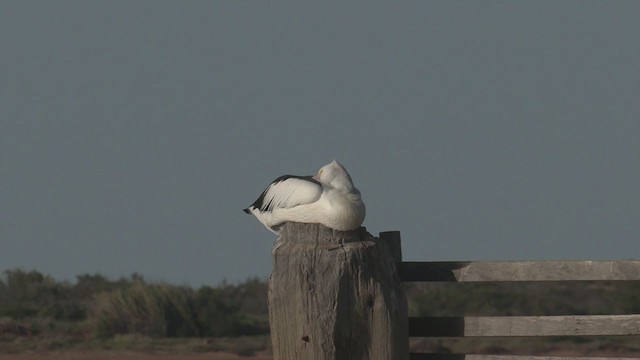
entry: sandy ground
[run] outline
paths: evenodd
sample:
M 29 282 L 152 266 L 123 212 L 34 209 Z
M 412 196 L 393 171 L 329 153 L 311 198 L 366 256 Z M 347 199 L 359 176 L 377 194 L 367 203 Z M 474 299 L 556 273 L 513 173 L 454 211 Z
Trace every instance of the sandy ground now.
M 246 356 L 242 357 L 232 354 L 220 352 L 196 353 L 179 354 L 173 353 L 151 352 L 113 351 L 66 351 L 64 352 L 46 352 L 32 353 L 10 354 L 0 354 L 0 360 L 85 360 L 89 359 L 94 360 L 171 360 L 171 359 L 182 360 L 272 360 L 271 355 L 261 354 L 250 357 Z

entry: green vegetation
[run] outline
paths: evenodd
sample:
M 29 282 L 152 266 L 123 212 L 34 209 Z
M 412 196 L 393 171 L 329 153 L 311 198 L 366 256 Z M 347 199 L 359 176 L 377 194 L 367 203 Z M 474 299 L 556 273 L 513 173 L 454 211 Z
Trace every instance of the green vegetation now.
M 216 337 L 236 337 L 248 335 L 268 335 L 268 327 L 265 282 L 258 279 L 250 279 L 241 284 L 235 285 L 224 283 L 214 288 L 206 286 L 195 289 L 188 287 L 163 284 L 148 283 L 138 274 L 116 280 L 111 280 L 101 275 L 79 275 L 75 284 L 57 281 L 36 271 L 15 270 L 5 270 L 0 287 L 0 336 L 29 336 L 62 332 L 87 338 L 108 339 L 119 335 L 132 334 L 153 338 Z
M 239 284 L 222 283 L 215 287 L 207 286 L 196 288 L 148 282 L 139 274 L 113 280 L 98 274 L 79 275 L 75 282 L 61 282 L 39 272 L 15 269 L 5 271 L 0 280 L 0 352 L 80 349 L 89 350 L 97 349 L 194 352 L 227 351 L 246 356 L 269 349 L 266 281 L 252 278 Z M 640 282 L 593 282 L 551 283 L 464 283 L 411 283 L 406 285 L 411 316 L 514 315 L 610 314 L 640 313 Z M 580 348 L 587 354 L 594 354 L 600 349 L 640 353 L 640 338 L 620 337 L 612 340 L 593 340 L 581 338 L 528 339 L 528 344 L 541 354 L 555 349 Z M 476 349 L 498 350 L 506 353 L 522 339 L 497 339 L 477 345 L 478 339 L 413 339 L 412 348 L 454 352 Z

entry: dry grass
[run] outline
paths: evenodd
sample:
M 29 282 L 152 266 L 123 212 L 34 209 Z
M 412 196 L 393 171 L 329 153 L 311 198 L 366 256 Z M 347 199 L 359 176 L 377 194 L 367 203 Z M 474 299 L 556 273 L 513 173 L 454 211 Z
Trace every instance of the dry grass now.
M 262 359 L 266 355 L 270 356 L 271 346 L 269 336 L 234 337 L 230 338 L 164 338 L 156 339 L 141 335 L 127 334 L 105 340 L 97 339 L 82 339 L 62 336 L 56 337 L 0 337 L 0 359 L 25 359 L 41 357 L 48 358 L 52 357 L 64 359 L 74 359 L 83 354 L 85 360 L 88 353 L 91 357 L 98 356 L 110 359 L 116 354 L 131 356 L 153 356 L 157 358 L 196 359 L 206 358 L 215 359 L 236 359 L 241 358 L 248 359 L 255 358 Z
M 257 353 L 256 355 L 248 357 L 224 352 L 188 353 L 158 352 L 109 351 L 102 350 L 98 351 L 72 351 L 54 352 L 50 351 L 46 352 L 14 354 L 0 354 L 0 360 L 84 360 L 88 359 L 97 360 L 167 360 L 171 359 L 180 360 L 273 360 L 272 356 L 264 353 Z

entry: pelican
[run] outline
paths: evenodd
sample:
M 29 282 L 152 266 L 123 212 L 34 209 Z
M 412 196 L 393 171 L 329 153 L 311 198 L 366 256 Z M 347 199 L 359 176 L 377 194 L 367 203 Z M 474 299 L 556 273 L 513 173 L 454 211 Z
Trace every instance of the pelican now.
M 277 178 L 264 190 L 257 200 L 243 211 L 248 214 L 252 214 L 273 233 L 279 234 L 278 227 L 285 222 L 318 223 L 335 230 L 346 231 L 357 229 L 363 223 L 366 213 L 365 207 L 360 192 L 354 185 L 350 176 L 342 164 L 334 159 L 332 162 L 320 168 L 317 174 L 313 176 L 284 175 Z

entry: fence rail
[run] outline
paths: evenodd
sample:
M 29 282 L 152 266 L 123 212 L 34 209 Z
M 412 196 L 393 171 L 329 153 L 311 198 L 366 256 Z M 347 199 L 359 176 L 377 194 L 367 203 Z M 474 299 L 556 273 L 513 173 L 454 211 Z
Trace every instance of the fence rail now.
M 640 315 L 570 315 L 566 316 L 503 316 L 497 317 L 493 316 L 481 317 L 409 317 L 409 335 L 417 337 L 500 337 L 551 336 L 611 336 L 640 335 Z
M 619 261 L 488 261 L 466 262 L 401 262 L 397 264 L 400 277 L 404 282 L 484 282 L 523 281 L 640 281 L 640 261 L 634 260 L 621 260 Z

